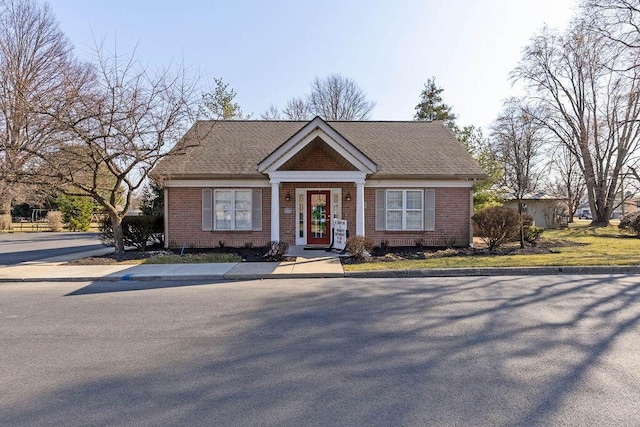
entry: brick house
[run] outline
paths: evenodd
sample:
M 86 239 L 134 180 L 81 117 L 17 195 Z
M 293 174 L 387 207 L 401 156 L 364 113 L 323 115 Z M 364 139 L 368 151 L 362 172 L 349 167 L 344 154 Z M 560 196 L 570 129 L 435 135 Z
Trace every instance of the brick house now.
M 273 241 L 285 241 L 292 245 L 330 245 L 332 221 L 336 219 L 346 220 L 349 234 L 369 237 L 378 245 L 384 242 L 391 246 L 412 246 L 419 238 L 426 246 L 467 245 L 472 241 L 472 187 L 476 180 L 486 178 L 485 173 L 441 122 L 379 122 L 375 121 L 329 122 L 317 117 L 309 121 L 199 121 L 189 130 L 180 142 L 198 142 L 186 154 L 165 157 L 151 174 L 164 188 L 166 245 L 170 247 L 194 247 L 241 246 L 248 243 L 257 246 Z

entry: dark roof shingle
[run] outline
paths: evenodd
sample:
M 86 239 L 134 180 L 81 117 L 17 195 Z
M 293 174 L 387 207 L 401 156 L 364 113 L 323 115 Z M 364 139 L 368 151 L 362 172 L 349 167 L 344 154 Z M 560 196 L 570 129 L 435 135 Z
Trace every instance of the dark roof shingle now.
M 409 122 L 353 121 L 329 122 L 328 124 L 378 165 L 378 171 L 373 178 L 395 177 L 436 178 L 485 178 L 485 173 L 441 121 L 431 122 L 413 121 Z M 257 170 L 257 164 L 309 122 L 302 121 L 200 121 L 183 137 L 191 141 L 202 135 L 199 145 L 188 149 L 186 154 L 166 157 L 155 168 L 152 175 L 156 177 L 180 179 L 211 177 L 263 177 Z

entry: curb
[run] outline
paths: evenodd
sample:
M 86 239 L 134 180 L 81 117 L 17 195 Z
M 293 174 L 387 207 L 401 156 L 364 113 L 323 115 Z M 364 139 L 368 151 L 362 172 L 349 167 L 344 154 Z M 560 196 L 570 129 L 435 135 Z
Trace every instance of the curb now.
M 345 272 L 344 277 L 351 278 L 371 278 L 444 277 L 471 276 L 506 276 L 557 275 L 602 274 L 640 274 L 640 266 L 632 265 L 634 266 L 565 266 L 543 267 L 513 267 L 457 268 L 445 269 L 441 268 L 433 269 L 401 270 L 386 270 L 364 271 Z
M 265 274 L 249 274 L 235 273 L 233 274 L 227 274 L 223 275 L 225 280 L 233 281 L 246 280 L 280 279 L 292 279 L 315 278 L 345 278 L 345 273 L 287 273 Z
M 433 277 L 469 277 L 490 276 L 577 275 L 591 274 L 595 275 L 618 274 L 640 274 L 640 265 L 630 266 L 576 266 L 536 267 L 466 268 L 436 269 L 357 271 L 340 273 L 270 273 L 264 274 L 254 273 L 171 275 L 157 275 L 133 274 L 98 276 L 59 277 L 0 277 L 0 283 L 19 282 L 91 282 L 100 281 L 105 282 L 128 281 L 232 281 L 251 280 L 280 279 L 329 278 L 410 278 Z

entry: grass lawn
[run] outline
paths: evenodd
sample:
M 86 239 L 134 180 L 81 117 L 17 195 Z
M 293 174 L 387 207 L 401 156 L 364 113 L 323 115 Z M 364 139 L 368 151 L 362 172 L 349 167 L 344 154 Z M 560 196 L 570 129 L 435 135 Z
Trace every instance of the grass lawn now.
M 18 233 L 41 232 L 49 232 L 50 230 L 48 223 L 45 221 L 38 222 L 12 222 L 12 228 L 8 233 Z M 88 231 L 93 232 L 99 232 L 99 223 L 91 223 L 90 228 Z M 61 231 L 67 231 L 65 228 Z
M 397 269 L 484 267 L 558 266 L 620 265 L 635 265 L 640 264 L 640 239 L 629 236 L 623 236 L 618 232 L 617 223 L 606 227 L 590 227 L 584 223 L 571 224 L 571 228 L 560 230 L 547 230 L 542 234 L 542 239 L 562 240 L 575 243 L 575 245 L 561 246 L 551 248 L 552 253 L 517 255 L 492 255 L 458 256 L 399 261 L 393 262 L 375 262 L 344 265 L 344 271 L 351 271 Z

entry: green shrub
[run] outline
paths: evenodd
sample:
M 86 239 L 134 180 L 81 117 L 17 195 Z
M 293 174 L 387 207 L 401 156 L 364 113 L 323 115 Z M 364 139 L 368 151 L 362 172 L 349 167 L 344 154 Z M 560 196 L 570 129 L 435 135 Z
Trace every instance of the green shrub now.
M 363 259 L 371 254 L 373 250 L 373 241 L 369 239 L 362 236 L 354 236 L 348 238 L 346 244 L 346 251 L 348 251 L 353 258 L 359 259 Z
M 523 231 L 524 241 L 533 244 L 537 241 L 544 231 L 543 228 L 534 226 L 534 219 L 531 215 L 527 213 L 523 213 L 522 215 Z M 519 227 L 513 239 L 515 241 L 519 241 L 520 238 Z
M 534 244 L 540 237 L 544 231 L 544 229 L 540 227 L 530 226 L 526 227 L 525 226 L 523 230 L 524 232 L 524 240 L 532 244 Z
M 634 234 L 638 237 L 640 237 L 640 211 L 636 211 L 625 215 L 620 221 L 618 227 L 621 233 L 629 233 Z
M 153 215 L 142 215 L 140 216 L 127 216 L 123 218 L 122 225 L 123 239 L 125 246 L 133 246 L 142 251 L 146 251 L 147 246 L 151 244 L 161 244 L 164 226 L 164 221 L 163 216 Z M 101 221 L 100 228 L 100 238 L 104 245 L 113 246 L 115 242 L 111 219 L 107 216 Z
M 84 196 L 72 196 L 62 195 L 57 198 L 55 202 L 62 213 L 65 226 L 71 231 L 88 231 L 90 227 L 91 219 L 94 211 L 95 205 L 91 198 Z
M 472 219 L 479 237 L 487 244 L 490 250 L 494 250 L 503 244 L 509 241 L 519 232 L 520 220 L 519 214 L 515 210 L 503 207 L 490 207 L 481 210 L 473 215 Z

